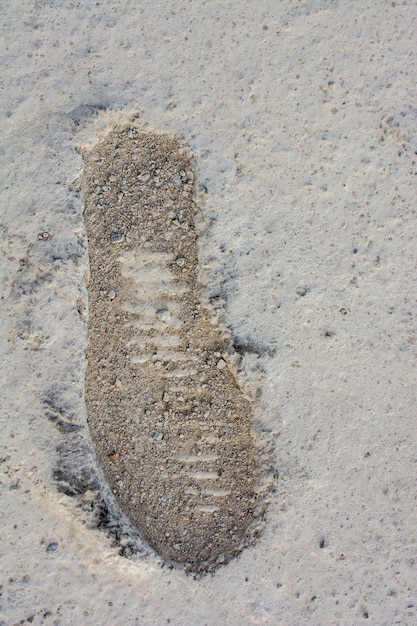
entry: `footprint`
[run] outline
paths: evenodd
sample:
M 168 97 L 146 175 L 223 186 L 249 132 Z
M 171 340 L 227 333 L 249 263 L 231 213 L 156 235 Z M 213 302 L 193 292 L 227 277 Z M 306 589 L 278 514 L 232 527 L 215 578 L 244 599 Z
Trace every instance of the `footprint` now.
M 111 488 L 121 507 L 144 538 L 162 557 L 197 572 L 210 570 L 236 556 L 254 538 L 259 498 L 256 481 L 256 448 L 250 431 L 251 408 L 223 357 L 231 342 L 211 319 L 208 310 L 201 305 L 194 212 L 194 175 L 187 151 L 177 138 L 145 131 L 133 124 L 115 128 L 93 148 L 84 152 L 83 190 L 90 265 L 86 400 L 89 424 L 98 459 Z

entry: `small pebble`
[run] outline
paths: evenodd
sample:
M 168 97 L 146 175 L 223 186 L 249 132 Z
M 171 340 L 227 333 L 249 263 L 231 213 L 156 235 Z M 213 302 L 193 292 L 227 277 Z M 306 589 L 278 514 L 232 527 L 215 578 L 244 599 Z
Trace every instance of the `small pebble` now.
M 220 359 L 217 363 L 217 368 L 221 370 L 226 366 L 226 362 L 222 359 Z
M 162 322 L 166 324 L 168 324 L 172 321 L 172 317 L 170 312 L 169 311 L 164 309 L 165 310 L 159 310 L 157 313 L 157 318 Z
M 58 548 L 58 543 L 50 543 L 47 548 L 47 552 L 48 554 L 52 554 L 55 553 Z
M 176 264 L 181 267 L 184 266 L 185 260 L 184 258 L 179 258 L 176 260 Z
M 296 294 L 302 297 L 306 295 L 310 290 L 311 289 L 307 286 L 299 286 L 296 290 Z
M 112 289 L 108 291 L 108 296 L 110 300 L 113 300 L 115 298 L 116 294 L 116 292 Z

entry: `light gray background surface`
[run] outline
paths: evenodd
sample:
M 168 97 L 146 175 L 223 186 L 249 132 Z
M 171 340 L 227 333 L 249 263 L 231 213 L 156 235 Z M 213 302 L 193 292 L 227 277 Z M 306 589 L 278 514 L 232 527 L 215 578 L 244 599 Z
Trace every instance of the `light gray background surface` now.
M 149 1 L 90 2 L 14 0 L 3 7 L 5 185 L 3 199 L 5 223 L 3 369 L 3 573 L 5 592 L 2 624 L 110 625 L 301 625 L 414 624 L 414 611 L 413 418 L 415 414 L 415 228 L 415 114 L 412 109 L 414 3 L 377 1 Z M 204 231 L 200 239 L 201 276 L 207 297 L 214 297 L 235 339 L 255 348 L 245 356 L 243 378 L 260 392 L 256 425 L 269 437 L 277 480 L 261 540 L 213 577 L 196 580 L 164 567 L 154 558 L 123 559 L 104 533 L 90 528 L 73 499 L 56 492 L 52 474 L 62 435 L 46 417 L 42 398 L 54 388 L 67 408 L 84 420 L 83 387 L 86 327 L 77 309 L 84 300 L 88 259 L 78 183 L 83 162 L 76 146 L 94 141 L 101 126 L 134 112 L 151 128 L 180 134 L 194 151 L 198 183 L 206 190 L 200 203 Z

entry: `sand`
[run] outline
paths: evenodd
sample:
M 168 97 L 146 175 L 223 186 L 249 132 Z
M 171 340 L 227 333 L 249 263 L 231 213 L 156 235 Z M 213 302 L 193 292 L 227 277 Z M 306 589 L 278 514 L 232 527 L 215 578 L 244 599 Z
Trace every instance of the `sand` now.
M 16 0 L 3 5 L 3 158 L 2 405 L 2 624 L 78 625 L 238 625 L 261 624 L 410 625 L 415 623 L 415 291 L 415 127 L 413 87 L 415 3 L 375 1 L 191 2 L 89 2 Z M 85 391 L 89 319 L 89 254 L 81 185 L 84 153 L 131 115 L 147 131 L 179 138 L 191 153 L 194 174 L 199 296 L 226 330 L 238 365 L 238 385 L 250 395 L 251 433 L 271 459 L 268 474 L 271 484 L 262 531 L 256 542 L 211 573 L 196 576 L 169 565 L 138 536 L 112 496 L 88 426 Z
M 166 561 L 196 573 L 206 573 L 236 557 L 253 537 L 257 509 L 263 509 L 255 480 L 260 468 L 251 432 L 252 407 L 241 391 L 231 366 L 234 356 L 231 339 L 219 325 L 213 311 L 203 304 L 197 277 L 198 265 L 195 219 L 195 177 L 190 161 L 178 139 L 167 135 L 145 132 L 136 123 L 128 122 L 103 137 L 96 147 L 84 155 L 83 191 L 90 271 L 88 286 L 89 315 L 86 384 L 86 403 L 89 427 L 99 463 L 121 508 L 140 534 Z M 79 480 L 75 461 L 73 482 Z

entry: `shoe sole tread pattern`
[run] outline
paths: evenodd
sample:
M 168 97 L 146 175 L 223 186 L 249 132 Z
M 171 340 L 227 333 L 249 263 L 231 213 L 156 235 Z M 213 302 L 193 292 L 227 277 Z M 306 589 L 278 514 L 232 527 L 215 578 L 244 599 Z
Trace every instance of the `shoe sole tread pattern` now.
M 83 191 L 90 263 L 86 401 L 89 425 L 99 463 L 120 506 L 143 537 L 163 558 L 197 572 L 210 570 L 236 556 L 253 538 L 259 498 L 255 482 L 257 456 L 251 429 L 252 410 L 223 357 L 231 342 L 210 318 L 209 310 L 201 305 L 198 278 L 197 240 L 194 219 L 194 176 L 188 152 L 177 138 L 144 130 L 132 124 L 115 128 L 92 148 L 84 152 Z

